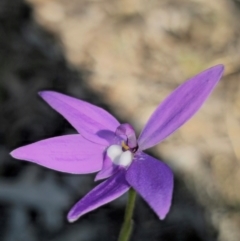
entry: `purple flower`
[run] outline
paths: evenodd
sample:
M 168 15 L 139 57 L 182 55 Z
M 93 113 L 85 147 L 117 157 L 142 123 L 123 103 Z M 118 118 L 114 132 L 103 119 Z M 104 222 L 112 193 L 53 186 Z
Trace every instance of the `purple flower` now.
M 173 174 L 169 167 L 164 163 L 150 156 L 143 151 L 161 142 L 191 118 L 202 105 L 213 89 L 221 77 L 224 69 L 223 65 L 217 65 L 199 74 L 182 84 L 161 103 L 152 115 L 137 140 L 134 130 L 130 124 L 120 124 L 114 117 L 104 110 L 88 103 L 56 92 L 48 91 L 40 92 L 40 96 L 54 109 L 64 116 L 80 134 L 75 134 L 56 137 L 40 141 L 17 149 L 10 153 L 12 156 L 18 159 L 30 161 L 38 164 L 58 171 L 75 174 L 83 174 L 97 172 L 95 180 L 107 179 L 97 186 L 78 202 L 75 205 L 70 211 L 68 215 L 68 219 L 71 223 L 84 214 L 89 212 L 117 198 L 127 192 L 131 186 L 140 194 L 155 212 L 160 219 L 164 219 L 170 208 L 173 189 Z

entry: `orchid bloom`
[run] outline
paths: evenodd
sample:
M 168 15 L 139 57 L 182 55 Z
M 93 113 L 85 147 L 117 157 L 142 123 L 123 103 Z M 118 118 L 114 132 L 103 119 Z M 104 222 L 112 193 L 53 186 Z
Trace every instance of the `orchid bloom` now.
M 121 124 L 111 115 L 103 109 L 78 99 L 55 92 L 51 91 L 44 91 L 39 93 L 42 98 L 54 109 L 67 119 L 79 134 L 74 134 L 51 138 L 18 148 L 11 152 L 12 156 L 17 159 L 30 161 L 54 170 L 74 174 L 82 174 L 98 172 L 95 179 L 96 180 L 106 179 L 73 206 L 68 215 L 68 219 L 71 223 L 81 216 L 119 197 L 128 191 L 130 187 L 136 190 L 150 206 L 160 219 L 164 219 L 170 208 L 173 189 L 173 174 L 169 167 L 164 163 L 143 152 L 145 150 L 161 142 L 191 118 L 202 105 L 214 88 L 221 77 L 224 69 L 223 65 L 218 65 L 204 71 L 182 84 L 165 99 L 156 109 L 143 129 L 137 140 L 133 127 L 129 124 Z

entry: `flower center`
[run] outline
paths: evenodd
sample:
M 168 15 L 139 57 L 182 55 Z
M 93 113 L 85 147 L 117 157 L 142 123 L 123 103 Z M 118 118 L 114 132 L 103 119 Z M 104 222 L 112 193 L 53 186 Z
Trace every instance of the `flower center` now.
M 107 150 L 106 152 L 108 157 L 111 159 L 114 164 L 122 166 L 126 166 L 125 167 L 130 165 L 133 159 L 133 155 L 132 152 L 127 149 L 123 146 L 117 145 L 111 145 Z M 125 143 L 126 147 L 128 146 Z
M 127 145 L 123 140 L 121 144 L 122 146 L 122 150 L 125 151 L 129 150 L 130 149 L 128 145 Z

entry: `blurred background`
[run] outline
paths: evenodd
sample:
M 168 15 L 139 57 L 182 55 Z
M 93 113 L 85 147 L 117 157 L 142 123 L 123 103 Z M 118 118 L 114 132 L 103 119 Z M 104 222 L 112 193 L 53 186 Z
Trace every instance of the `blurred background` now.
M 72 175 L 55 172 L 33 164 L 15 160 L 7 154 L 14 148 L 46 138 L 75 132 L 69 124 L 38 97 L 37 92 L 46 89 L 56 90 L 88 101 L 104 108 L 122 121 L 131 123 L 139 133 L 154 109 L 172 90 L 188 78 L 209 67 L 219 63 L 224 64 L 226 68 L 224 77 L 200 111 L 183 127 L 162 143 L 150 151 L 151 154 L 168 163 L 175 173 L 175 188 L 171 211 L 164 221 L 160 221 L 142 199 L 138 197 L 134 217 L 135 223 L 132 241 L 240 241 L 240 235 L 240 95 L 240 0 L 50 0 L 0 0 L 0 241 L 116 241 L 123 219 L 126 196 L 88 214 L 73 224 L 66 223 L 66 214 L 71 206 L 94 186 L 93 175 Z

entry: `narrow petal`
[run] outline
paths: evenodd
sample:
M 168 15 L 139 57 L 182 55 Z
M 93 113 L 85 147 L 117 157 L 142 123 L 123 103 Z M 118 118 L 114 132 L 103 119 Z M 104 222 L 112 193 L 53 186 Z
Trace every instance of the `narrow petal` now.
M 125 170 L 120 170 L 120 171 L 96 187 L 91 191 L 77 203 L 75 205 L 70 211 L 68 215 L 68 218 L 69 222 L 73 222 L 83 215 L 95 209 L 116 199 L 122 195 L 129 190 L 130 186 L 128 184 L 125 179 Z
M 103 163 L 103 166 L 100 172 L 99 171 L 94 180 L 95 181 L 96 181 L 100 180 L 105 179 L 113 175 L 119 170 L 119 166 L 115 165 L 111 159 L 106 155 L 105 155 Z
M 44 91 L 39 93 L 39 94 L 51 107 L 57 111 L 69 121 L 78 132 L 86 138 L 94 142 L 101 144 L 108 144 L 110 139 L 115 135 L 114 133 L 116 129 L 119 125 L 119 122 L 111 115 L 103 109 L 86 102 L 66 95 L 51 91 Z M 102 132 L 101 138 L 95 139 L 96 134 L 102 131 L 108 132 L 107 134 Z
M 121 124 L 120 127 L 119 125 L 116 131 L 116 135 L 121 137 L 126 141 L 128 146 L 131 148 L 135 148 L 137 145 L 137 141 L 134 129 L 133 128 L 130 124 L 126 123 L 125 124 Z
M 224 65 L 217 65 L 217 66 L 210 68 L 190 79 L 181 85 L 165 99 L 155 111 L 150 118 L 139 137 L 138 143 L 141 150 L 149 148 L 155 145 L 163 140 L 175 131 L 193 116 L 202 105 L 207 98 L 210 94 L 220 79 L 223 73 L 224 69 Z
M 144 199 L 156 213 L 160 219 L 164 219 L 170 208 L 171 204 L 173 189 L 173 175 L 171 169 L 167 165 L 152 157 L 142 152 L 141 152 L 136 155 L 136 158 L 131 165 L 127 171 L 126 178 L 128 182 Z
M 91 142 L 87 140 L 77 133 L 76 135 L 69 135 L 57 137 L 52 138 L 44 140 L 25 146 L 16 149 L 10 153 L 13 157 L 17 159 L 29 161 L 51 169 L 63 172 L 77 174 L 81 174 L 97 172 L 101 169 L 103 160 L 103 154 L 105 147 Z

